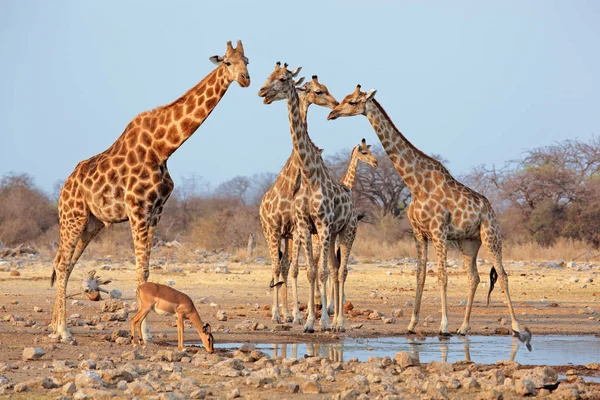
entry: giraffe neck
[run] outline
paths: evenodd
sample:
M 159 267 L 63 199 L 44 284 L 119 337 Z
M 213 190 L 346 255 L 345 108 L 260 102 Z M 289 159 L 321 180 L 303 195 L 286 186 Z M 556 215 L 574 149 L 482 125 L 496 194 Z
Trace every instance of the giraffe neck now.
M 157 120 L 159 126 L 155 132 L 154 139 L 152 146 L 161 162 L 166 161 L 198 128 L 209 116 L 224 95 L 231 83 L 226 77 L 224 66 L 220 65 L 197 84 L 174 102 L 150 112 Z M 159 131 L 163 126 L 166 131 Z
M 321 158 L 320 154 L 316 147 L 312 142 L 308 135 L 306 121 L 302 119 L 300 108 L 300 103 L 298 93 L 293 86 L 288 89 L 286 94 L 288 109 L 288 115 L 290 123 L 290 131 L 293 143 L 293 150 L 297 155 L 298 160 L 302 177 L 312 184 L 317 182 L 319 169 L 317 163 Z
M 350 163 L 346 172 L 342 178 L 340 182 L 350 189 L 352 189 L 354 184 L 358 162 L 358 157 L 355 156 L 358 150 L 354 148 L 351 156 Z
M 367 103 L 366 116 L 374 129 L 395 168 L 412 193 L 418 192 L 423 182 L 422 172 L 428 170 L 435 170 L 447 172 L 440 162 L 431 158 L 416 148 L 395 126 L 387 114 L 378 102 L 374 98 Z

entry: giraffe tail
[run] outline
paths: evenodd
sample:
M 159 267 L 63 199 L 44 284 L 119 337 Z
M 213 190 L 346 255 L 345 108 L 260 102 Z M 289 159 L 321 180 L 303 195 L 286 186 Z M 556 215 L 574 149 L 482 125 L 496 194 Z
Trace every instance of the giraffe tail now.
M 491 293 L 497 280 L 498 276 L 498 275 L 493 265 L 490 271 L 490 286 L 487 297 L 487 302 L 486 306 L 489 306 Z
M 56 271 L 53 267 L 53 271 L 52 274 L 50 278 L 50 285 L 52 288 L 54 284 L 56 279 Z

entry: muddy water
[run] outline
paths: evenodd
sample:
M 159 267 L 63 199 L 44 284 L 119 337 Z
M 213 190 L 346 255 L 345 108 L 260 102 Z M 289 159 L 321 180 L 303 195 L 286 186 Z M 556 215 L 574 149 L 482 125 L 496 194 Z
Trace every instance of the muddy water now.
M 255 348 L 273 356 L 282 356 L 288 358 L 298 358 L 306 356 L 315 356 L 326 357 L 334 361 L 347 361 L 353 358 L 364 361 L 373 356 L 381 357 L 386 356 L 393 357 L 396 352 L 405 351 L 415 354 L 423 364 L 433 360 L 452 363 L 463 360 L 483 364 L 492 364 L 499 360 L 512 360 L 524 365 L 584 365 L 591 362 L 600 363 L 600 338 L 593 336 L 569 336 L 547 335 L 533 337 L 532 342 L 533 349 L 530 353 L 516 338 L 505 336 L 484 336 L 452 337 L 445 339 L 434 337 L 423 338 L 409 337 L 392 337 L 368 339 L 348 339 L 337 343 L 325 344 L 298 343 L 292 344 L 254 344 Z M 220 343 L 216 347 L 235 349 L 241 346 L 241 343 Z

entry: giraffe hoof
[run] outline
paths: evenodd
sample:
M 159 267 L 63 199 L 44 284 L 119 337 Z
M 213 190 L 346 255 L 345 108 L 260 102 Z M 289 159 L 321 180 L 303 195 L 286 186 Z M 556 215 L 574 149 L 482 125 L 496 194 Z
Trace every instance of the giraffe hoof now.
M 416 332 L 410 329 L 408 329 L 407 332 L 407 334 L 411 335 L 415 335 L 416 333 Z
M 292 317 L 291 316 L 287 316 L 285 319 L 285 322 L 288 323 L 292 323 L 294 321 Z
M 439 333 L 438 331 L 438 336 L 441 337 L 448 338 L 446 337 L 450 337 L 453 335 L 449 332 L 444 332 L 440 331 Z
M 310 333 L 310 334 L 314 333 L 314 329 L 312 328 L 305 328 L 304 331 L 304 333 Z

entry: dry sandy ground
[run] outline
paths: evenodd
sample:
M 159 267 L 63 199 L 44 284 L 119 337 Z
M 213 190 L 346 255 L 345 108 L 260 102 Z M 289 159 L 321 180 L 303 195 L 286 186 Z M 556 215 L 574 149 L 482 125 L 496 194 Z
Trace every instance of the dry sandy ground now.
M 192 296 L 204 321 L 211 323 L 217 344 L 236 342 L 272 343 L 315 342 L 332 342 L 348 337 L 404 336 L 411 315 L 415 284 L 414 261 L 409 259 L 352 264 L 346 286 L 347 298 L 355 308 L 346 318 L 346 334 L 317 333 L 308 335 L 302 333 L 302 326 L 289 324 L 292 330 L 274 332 L 269 309 L 272 296 L 269 291 L 270 267 L 263 262 L 231 263 L 226 254 L 202 257 L 199 263 L 181 264 L 164 260 L 152 264 L 150 281 L 162 283 L 172 280 L 175 288 Z M 124 352 L 131 351 L 132 345 L 120 345 L 104 339 L 117 329 L 129 330 L 129 321 L 103 321 L 98 325 L 72 326 L 71 330 L 78 342 L 78 346 L 48 343 L 46 337 L 52 312 L 55 290 L 49 287 L 51 260 L 48 255 L 0 260 L 0 387 L 2 375 L 14 384 L 36 377 L 53 375 L 52 360 L 79 361 L 88 359 L 107 360 L 114 358 L 117 368 Z M 600 334 L 599 266 L 585 263 L 561 267 L 553 264 L 506 262 L 511 294 L 519 320 L 532 331 L 534 336 L 546 334 Z M 251 398 L 328 398 L 346 389 L 344 382 L 356 375 L 353 368 L 342 366 L 334 381 L 321 381 L 321 394 L 290 394 L 272 382 L 253 387 L 233 378 L 197 374 L 197 366 L 212 359 L 196 348 L 189 350 L 197 365 L 179 361 L 182 376 L 196 378 L 216 399 L 230 396 L 233 387 L 239 385 L 241 396 Z M 493 335 L 499 327 L 501 334 L 511 325 L 500 285 L 494 290 L 490 307 L 484 307 L 490 263 L 478 263 L 481 279 L 471 319 L 471 334 Z M 78 292 L 82 276 L 93 267 L 102 277 L 113 279 L 107 288 L 120 290 L 127 309 L 135 300 L 135 272 L 132 262 L 105 259 L 80 261 L 71 278 L 69 293 Z M 450 330 L 454 331 L 461 325 L 464 309 L 460 304 L 467 297 L 467 276 L 459 262 L 450 259 L 448 291 Z M 439 293 L 436 274 L 430 271 L 427 277 L 418 334 L 435 336 L 440 322 Z M 155 351 L 176 349 L 169 344 L 177 340 L 174 319 L 153 314 L 149 316 L 151 329 L 159 345 L 141 349 L 144 359 L 138 361 L 148 363 Z M 81 301 L 74 306 L 69 299 L 67 315 L 82 323 L 95 315 L 102 317 L 103 301 L 91 302 L 81 296 L 74 296 Z M 32 389 L 28 392 L 17 393 L 7 388 L 4 393 L 15 398 L 58 398 L 62 389 Z M 464 386 L 460 389 L 448 389 L 448 398 L 473 398 L 486 396 L 480 389 L 467 391 Z M 20 361 L 25 347 L 40 347 L 47 352 L 39 361 Z M 390 325 L 367 317 L 375 309 L 390 318 L 395 308 L 403 311 Z M 235 328 L 247 320 L 264 325 L 265 329 L 252 331 Z M 373 398 L 386 398 L 381 383 L 372 383 L 369 395 Z M 305 271 L 301 271 L 300 282 L 301 302 L 306 302 L 307 284 Z M 187 324 L 185 338 L 187 342 L 198 342 L 197 333 Z M 491 366 L 455 365 L 454 370 L 472 369 L 486 372 Z M 430 398 L 438 396 L 423 389 L 415 398 Z M 228 321 L 216 321 L 217 310 L 225 310 Z M 219 357 L 231 357 L 232 350 L 219 349 Z M 73 375 L 61 376 L 58 383 L 73 381 Z M 519 397 L 513 391 L 506 391 L 503 398 Z M 599 386 L 587 383 L 587 390 L 600 390 Z M 414 398 L 400 389 L 399 398 Z M 112 386 L 113 394 L 129 397 Z M 23 321 L 10 321 L 11 316 L 22 317 Z M 20 276 L 11 276 L 10 271 L 19 270 Z M 427 372 L 426 366 L 412 367 Z M 433 322 L 423 323 L 429 315 Z M 600 373 L 587 370 L 588 375 Z M 392 359 L 395 353 L 392 349 L 389 355 Z

